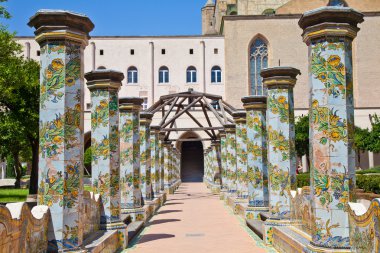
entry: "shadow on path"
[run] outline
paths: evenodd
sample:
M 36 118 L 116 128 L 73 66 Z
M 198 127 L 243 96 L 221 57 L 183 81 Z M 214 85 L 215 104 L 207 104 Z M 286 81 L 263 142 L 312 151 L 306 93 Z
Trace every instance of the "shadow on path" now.
M 178 222 L 182 220 L 178 219 L 158 219 L 160 220 L 155 220 L 148 222 L 147 226 L 148 224 L 148 226 L 160 224 L 172 222 Z
M 157 214 L 165 214 L 170 213 L 183 212 L 182 210 L 165 210 L 157 212 Z
M 185 204 L 183 202 L 179 202 L 167 203 L 170 201 L 166 202 L 164 205 L 166 206 L 171 205 L 180 205 Z
M 172 234 L 166 234 L 162 233 L 164 234 L 146 234 L 142 236 L 141 237 L 138 243 L 138 244 L 142 244 L 148 242 L 158 240 L 172 238 L 176 236 Z

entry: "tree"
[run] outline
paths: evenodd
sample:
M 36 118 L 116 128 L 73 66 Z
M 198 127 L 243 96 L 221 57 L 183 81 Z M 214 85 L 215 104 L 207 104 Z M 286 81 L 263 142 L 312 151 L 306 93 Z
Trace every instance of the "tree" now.
M 360 157 L 360 153 L 365 152 L 369 150 L 370 140 L 370 133 L 368 129 L 363 129 L 359 127 L 356 126 L 355 128 L 354 139 L 354 148 L 357 154 L 359 166 L 360 166 L 361 161 Z
M 306 116 L 302 116 L 297 118 L 295 125 L 295 143 L 296 153 L 298 157 L 302 157 L 302 156 L 306 155 L 307 159 L 307 163 L 310 164 L 309 151 L 309 118 L 307 114 Z
M 375 115 L 370 116 L 371 125 L 372 127 L 369 137 L 369 149 L 371 152 L 378 153 L 380 152 L 380 120 L 379 116 L 375 114 Z
M 14 120 L 12 112 L 3 109 L 0 113 L 0 143 L 2 144 L 0 147 L 0 153 L 3 157 L 10 156 L 12 159 L 12 164 L 7 165 L 12 167 L 15 173 L 16 179 L 15 187 L 20 189 L 20 185 L 22 174 L 22 168 L 20 160 L 20 152 L 24 151 L 30 147 L 28 141 L 23 137 L 24 127 L 16 120 Z
M 32 166 L 30 182 L 30 193 L 33 194 L 37 193 L 38 169 L 38 150 L 39 146 L 38 137 L 39 105 L 39 64 L 32 60 L 26 60 L 21 56 L 22 48 L 14 39 L 14 33 L 10 33 L 4 26 L 0 25 L 0 108 L 6 112 L 0 116 L 5 118 L 1 120 L 4 122 L 3 127 L 20 127 L 16 130 L 10 129 L 6 132 L 8 135 L 15 134 L 14 139 L 17 140 L 22 137 L 25 141 L 23 144 L 27 142 L 32 154 Z M 2 6 L 0 7 L 0 17 L 10 17 Z M 10 147 L 3 148 L 2 152 L 10 152 L 14 148 Z M 12 119 L 14 124 L 9 123 L 9 119 Z M 2 153 L 2 157 L 7 154 Z M 5 0 L 0 0 L 1 3 Z
M 9 19 L 11 16 L 7 10 L 5 9 L 6 8 L 0 5 L 0 18 L 4 18 Z M 0 3 L 8 1 L 6 0 L 0 0 Z

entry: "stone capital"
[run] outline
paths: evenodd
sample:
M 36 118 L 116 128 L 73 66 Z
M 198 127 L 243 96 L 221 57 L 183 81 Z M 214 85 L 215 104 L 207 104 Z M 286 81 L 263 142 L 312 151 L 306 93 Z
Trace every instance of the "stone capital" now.
M 235 132 L 236 128 L 236 125 L 234 124 L 226 124 L 224 125 L 225 131 L 226 133 Z
M 140 122 L 141 124 L 150 125 L 150 124 L 152 121 L 153 115 L 152 113 L 143 111 L 143 112 L 140 113 Z
M 30 18 L 28 25 L 35 28 L 36 40 L 40 45 L 47 41 L 53 41 L 68 40 L 76 42 L 86 46 L 90 38 L 89 33 L 94 29 L 94 25 L 90 19 L 85 15 L 63 10 L 39 10 L 35 15 Z
M 119 98 L 119 109 L 122 111 L 140 111 L 142 107 L 143 99 L 138 97 L 122 97 L 124 98 Z
M 267 107 L 267 97 L 265 96 L 246 96 L 248 97 L 243 97 L 241 100 L 243 103 L 244 108 L 247 110 L 255 109 L 260 110 L 260 109 L 265 110 Z
M 154 134 L 158 134 L 160 131 L 161 127 L 157 125 L 154 125 L 150 126 L 150 127 L 152 135 L 154 132 Z
M 87 86 L 90 91 L 95 90 L 103 89 L 110 90 L 119 90 L 122 84 L 121 82 L 124 78 L 124 74 L 121 72 L 113 70 L 103 69 L 105 70 L 96 70 L 89 72 L 85 74 L 85 77 L 87 81 Z
M 271 68 L 263 69 L 260 74 L 263 78 L 263 82 L 265 86 L 269 89 L 276 88 L 293 88 L 295 85 L 297 80 L 296 76 L 301 74 L 300 70 L 297 69 L 292 67 L 273 67 L 275 68 Z
M 244 123 L 242 124 L 246 123 L 246 111 L 237 111 L 232 113 L 233 118 L 236 123 Z
M 303 30 L 302 36 L 305 43 L 309 45 L 311 41 L 323 38 L 333 38 L 340 37 L 352 39 L 356 37 L 358 31 L 361 30 L 356 26 L 364 21 L 364 15 L 361 13 L 351 8 L 345 7 L 336 7 L 328 6 L 309 11 L 304 13 L 299 21 L 299 25 Z

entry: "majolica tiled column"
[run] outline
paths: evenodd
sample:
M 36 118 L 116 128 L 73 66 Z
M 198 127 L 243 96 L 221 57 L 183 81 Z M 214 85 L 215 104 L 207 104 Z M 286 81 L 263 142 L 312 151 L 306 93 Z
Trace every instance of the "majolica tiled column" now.
M 268 158 L 269 188 L 269 210 L 270 218 L 266 222 L 266 243 L 271 244 L 272 225 L 288 223 L 290 218 L 291 190 L 296 188 L 296 165 L 295 142 L 294 115 L 294 105 L 293 88 L 296 83 L 296 76 L 300 74 L 300 70 L 289 67 L 276 67 L 262 70 L 261 74 L 264 85 L 268 88 L 267 109 Z
M 251 96 L 249 97 L 244 97 L 242 101 L 246 110 L 247 132 L 247 143 L 248 159 L 247 163 L 248 167 L 248 196 L 249 202 L 246 211 L 246 219 L 260 219 L 259 215 L 261 211 L 266 213 L 269 209 L 268 175 L 267 164 L 267 146 L 266 123 L 266 111 L 267 107 L 266 104 L 267 96 Z
M 142 195 L 144 201 L 152 199 L 151 172 L 151 159 L 150 136 L 150 125 L 152 120 L 153 114 L 145 112 L 141 112 L 140 115 L 140 179 L 140 183 Z
M 311 252 L 330 252 L 334 249 L 345 249 L 349 252 L 350 244 L 347 205 L 352 199 L 355 182 L 355 153 L 353 149 L 354 123 L 352 48 L 352 42 L 359 30 L 357 24 L 363 22 L 363 14 L 349 8 L 326 7 L 307 12 L 302 17 L 298 25 L 304 30 L 303 37 L 304 41 L 309 47 L 309 79 L 311 90 L 310 103 L 310 140 L 312 208 L 313 223 L 312 240 L 308 247 Z
M 226 166 L 227 168 L 227 188 L 229 193 L 235 193 L 236 191 L 236 179 L 237 181 L 236 172 L 236 126 L 233 124 L 228 124 L 230 125 L 225 125 L 226 137 L 226 146 L 227 154 L 226 152 L 227 160 Z
M 227 148 L 226 137 L 226 133 L 225 131 L 221 131 L 220 133 L 221 151 L 221 179 L 222 191 L 226 189 L 227 187 L 227 174 L 228 170 L 227 165 Z
M 159 155 L 159 151 L 160 153 L 159 146 L 159 137 L 160 127 L 158 126 L 151 126 L 150 137 L 151 157 L 152 160 L 151 165 L 151 180 L 153 192 L 156 197 L 160 192 L 160 176 Z
M 248 197 L 247 169 L 247 138 L 246 115 L 246 111 L 241 111 L 233 113 L 234 120 L 236 124 L 236 167 L 237 167 L 236 171 L 237 197 L 240 198 L 247 199 Z
M 48 251 L 53 252 L 78 249 L 82 245 L 83 239 L 83 225 L 81 221 L 83 213 L 81 207 L 83 188 L 83 152 L 84 104 L 83 52 L 88 43 L 89 33 L 94 26 L 88 17 L 65 11 L 42 10 L 36 13 L 30 20 L 28 25 L 35 28 L 36 41 L 40 44 L 41 50 L 40 61 L 41 65 L 40 78 L 40 112 L 39 125 L 40 139 L 39 158 L 38 205 L 48 205 L 53 218 L 48 233 Z
M 166 193 L 169 193 L 170 185 L 169 177 L 170 163 L 170 152 L 171 142 L 168 142 L 164 141 L 163 144 L 163 159 L 164 179 L 164 189 Z
M 139 130 L 140 112 L 143 99 L 134 97 L 119 98 L 120 120 L 119 124 L 120 140 L 120 173 L 121 195 L 121 209 L 122 214 L 130 214 L 133 219 L 142 219 L 143 211 L 141 197 L 142 199 L 140 184 L 140 145 Z
M 164 191 L 165 189 L 165 159 L 164 144 L 165 132 L 160 132 L 159 135 L 159 157 L 160 175 L 160 191 Z
M 119 133 L 119 116 L 118 93 L 125 75 L 121 72 L 110 70 L 97 70 L 84 74 L 87 81 L 87 86 L 91 94 L 91 126 L 92 172 L 92 191 L 97 194 L 100 194 L 102 203 L 101 220 L 101 229 L 112 229 L 126 226 L 121 222 L 120 215 L 120 203 L 121 199 L 120 192 L 120 156 Z

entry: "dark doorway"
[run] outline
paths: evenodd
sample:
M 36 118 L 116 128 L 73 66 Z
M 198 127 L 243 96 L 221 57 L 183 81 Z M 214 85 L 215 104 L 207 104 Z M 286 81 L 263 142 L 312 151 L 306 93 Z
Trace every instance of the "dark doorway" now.
M 202 182 L 204 174 L 204 167 L 203 146 L 201 141 L 196 141 L 192 142 L 183 142 L 181 150 L 181 178 L 182 182 Z

